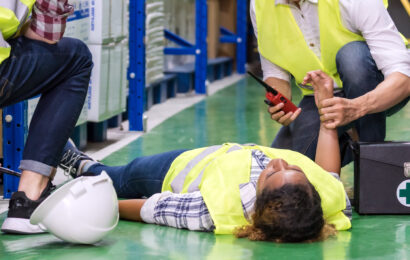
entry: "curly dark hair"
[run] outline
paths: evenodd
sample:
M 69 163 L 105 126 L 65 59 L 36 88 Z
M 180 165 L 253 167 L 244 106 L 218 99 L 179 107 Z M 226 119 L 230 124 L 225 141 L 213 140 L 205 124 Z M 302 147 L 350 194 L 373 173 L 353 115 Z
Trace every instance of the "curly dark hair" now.
M 311 183 L 305 184 L 286 184 L 277 189 L 264 189 L 257 197 L 255 204 L 255 211 L 252 217 L 252 224 L 247 226 L 240 227 L 235 230 L 235 235 L 239 238 L 246 237 L 252 240 L 263 240 L 279 242 L 310 242 L 322 240 L 336 233 L 334 227 L 326 224 L 323 215 L 320 196 Z

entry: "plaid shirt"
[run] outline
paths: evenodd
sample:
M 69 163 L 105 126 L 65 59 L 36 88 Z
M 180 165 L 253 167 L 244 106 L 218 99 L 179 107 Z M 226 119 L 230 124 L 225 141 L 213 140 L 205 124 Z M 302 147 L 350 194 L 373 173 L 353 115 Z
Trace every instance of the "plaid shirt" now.
M 200 231 L 213 231 L 215 227 L 212 219 L 200 191 L 199 190 L 194 192 L 182 194 L 177 194 L 169 192 L 158 193 L 150 197 L 145 203 L 141 210 L 141 216 L 144 222 L 155 224 Z M 244 215 L 248 221 L 250 221 L 256 199 L 256 186 L 260 173 L 264 170 L 271 159 L 265 155 L 262 151 L 256 150 L 252 150 L 252 158 L 250 178 L 250 182 L 239 185 L 240 193 Z M 351 216 L 351 205 L 346 194 L 347 209 L 343 212 L 350 218 Z M 337 178 L 337 175 L 332 174 Z
M 68 4 L 68 0 L 37 0 L 33 8 L 32 15 L 32 21 L 30 27 L 34 32 L 40 36 L 49 40 L 56 41 L 60 40 L 63 36 L 65 30 L 67 17 L 74 11 L 72 6 Z

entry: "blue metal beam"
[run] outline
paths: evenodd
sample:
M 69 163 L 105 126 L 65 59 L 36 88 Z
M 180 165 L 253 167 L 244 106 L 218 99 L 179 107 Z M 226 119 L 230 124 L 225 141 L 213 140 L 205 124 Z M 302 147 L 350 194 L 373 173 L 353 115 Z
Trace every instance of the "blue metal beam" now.
M 246 0 L 237 0 L 237 37 L 238 35 L 236 53 L 237 51 L 237 72 L 240 74 L 246 74 L 247 50 L 247 31 L 248 25 L 247 27 L 248 1 Z
M 193 44 L 179 36 L 175 34 L 168 30 L 164 29 L 164 34 L 165 38 L 166 38 L 171 41 L 183 47 L 189 47 L 193 48 L 195 47 L 194 44 Z
M 236 35 L 231 36 L 229 35 L 225 35 L 227 36 L 221 36 L 220 38 L 220 42 L 223 43 L 235 43 L 236 45 L 238 38 Z
M 247 0 L 237 0 L 237 32 L 236 34 L 232 32 L 226 28 L 222 27 L 220 29 L 221 36 L 220 37 L 220 43 L 233 43 L 237 45 L 236 52 L 236 59 L 237 71 L 240 75 L 246 73 L 247 51 L 247 19 L 248 5 Z
M 128 106 L 129 120 L 129 130 L 134 131 L 143 131 L 143 105 L 145 85 L 145 46 L 144 42 L 145 34 L 145 0 L 130 0 L 129 9 L 130 14 L 129 25 L 129 51 L 130 55 L 128 72 L 129 88 Z
M 3 144 L 4 166 L 15 171 L 18 171 L 18 167 L 20 162 L 22 158 L 22 154 L 24 146 L 25 134 L 25 113 L 27 102 L 21 102 L 14 105 L 4 108 L 3 113 Z M 4 175 L 4 198 L 10 198 L 13 192 L 17 191 L 19 182 L 19 177 L 12 176 L 8 175 Z
M 195 47 L 191 48 L 181 48 L 168 47 L 164 48 L 164 54 L 169 55 L 195 55 L 196 51 L 196 49 Z
M 228 29 L 224 27 L 221 26 L 220 28 L 220 32 L 223 36 L 224 35 L 236 36 L 236 34 L 232 32 Z
M 208 18 L 207 0 L 196 0 L 196 48 L 195 55 L 196 53 L 195 70 L 195 89 L 197 94 L 206 94 L 207 65 L 207 34 L 208 30 L 207 26 Z

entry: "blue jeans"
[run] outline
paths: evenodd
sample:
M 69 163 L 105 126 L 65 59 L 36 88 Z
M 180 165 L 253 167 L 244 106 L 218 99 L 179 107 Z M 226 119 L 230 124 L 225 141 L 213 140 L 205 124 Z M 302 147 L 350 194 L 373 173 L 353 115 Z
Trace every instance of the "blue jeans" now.
M 33 40 L 23 37 L 19 37 L 9 41 L 11 48 L 11 56 L 0 64 L 0 107 L 5 107 L 41 94 L 40 100 L 34 113 L 30 126 L 20 166 L 20 170 L 30 170 L 48 177 L 51 173 L 53 168 L 57 166 L 60 160 L 64 146 L 74 128 L 83 106 L 87 93 L 91 71 L 93 66 L 91 54 L 85 44 L 77 39 L 63 38 L 56 44 L 51 45 L 43 42 Z
M 336 95 L 346 98 L 353 99 L 363 95 L 376 88 L 376 86 L 384 80 L 384 76 L 378 69 L 365 42 L 350 42 L 340 49 L 336 57 L 336 63 L 338 72 L 343 83 L 343 92 Z M 302 112 L 296 120 L 286 127 L 282 127 L 273 142 L 271 147 L 289 149 L 300 152 L 313 160 L 315 159 L 316 150 L 320 125 L 320 120 L 317 108 L 313 96 L 305 96 L 298 106 L 302 108 Z M 349 124 L 349 125 L 338 128 L 342 162 L 342 167 L 353 160 L 353 155 L 349 145 L 350 138 L 345 131 L 354 126 L 358 132 L 360 141 L 371 142 L 378 142 L 384 140 L 386 132 L 386 112 L 379 113 L 367 115 Z M 399 110 L 410 100 L 408 98 L 391 109 L 387 111 L 387 115 L 391 115 Z
M 128 164 L 123 166 L 108 166 L 98 163 L 93 165 L 87 170 L 87 174 L 98 175 L 105 170 L 112 180 L 118 197 L 123 198 L 136 198 L 149 197 L 156 193 L 161 192 L 163 180 L 173 161 L 182 153 L 187 150 L 176 150 L 159 154 L 137 158 Z

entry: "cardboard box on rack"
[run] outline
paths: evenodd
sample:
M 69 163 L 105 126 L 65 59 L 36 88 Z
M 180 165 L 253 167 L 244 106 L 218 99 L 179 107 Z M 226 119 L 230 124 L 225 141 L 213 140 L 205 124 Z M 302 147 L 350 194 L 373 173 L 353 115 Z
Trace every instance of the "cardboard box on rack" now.
M 93 56 L 94 67 L 92 72 L 89 89 L 88 104 L 88 121 L 93 122 L 100 122 L 125 111 L 126 105 L 126 88 L 125 81 L 127 65 L 123 64 L 128 60 L 128 52 L 124 53 L 124 48 L 128 49 L 128 43 L 126 42 L 115 43 L 111 43 L 107 45 L 88 45 Z
M 90 28 L 89 43 L 94 44 L 101 44 L 108 43 L 113 40 L 110 37 L 110 0 L 89 0 L 90 12 Z
M 108 113 L 112 116 L 122 113 L 125 109 L 125 104 L 123 104 L 123 97 L 122 97 L 124 89 L 123 88 L 122 79 L 123 75 L 122 71 L 123 67 L 122 56 L 122 44 L 117 44 L 110 49 L 109 73 L 109 77 L 108 96 L 109 96 L 108 103 Z
M 129 0 L 123 0 L 123 12 L 122 19 L 123 17 L 122 31 L 122 35 L 127 37 L 129 34 Z
M 124 36 L 123 33 L 123 23 L 124 21 L 123 16 L 124 14 L 123 9 L 124 1 L 122 0 L 110 0 L 110 38 L 115 40 L 116 41 L 119 39 Z
M 128 90 L 129 86 L 127 77 L 129 62 L 129 48 L 128 41 L 126 38 L 125 40 L 121 42 L 122 52 L 122 85 L 123 89 L 122 94 L 122 105 L 124 109 L 125 111 L 126 109 L 126 102 L 128 95 Z
M 85 42 L 89 41 L 90 27 L 90 15 L 89 0 L 68 0 L 69 4 L 73 5 L 74 9 L 74 13 L 68 17 L 65 32 L 63 37 L 70 37 L 79 39 Z
M 87 104 L 88 102 L 88 121 L 95 122 L 100 122 L 109 118 L 110 116 L 108 108 L 108 95 L 109 73 L 110 49 L 114 47 L 110 45 L 89 45 L 89 48 L 92 54 L 94 66 L 92 72 L 89 86 L 88 97 Z
M 153 82 L 163 77 L 164 63 L 164 55 L 163 50 L 165 46 L 164 28 L 165 28 L 164 0 L 159 1 L 148 0 L 146 4 L 146 86 Z

